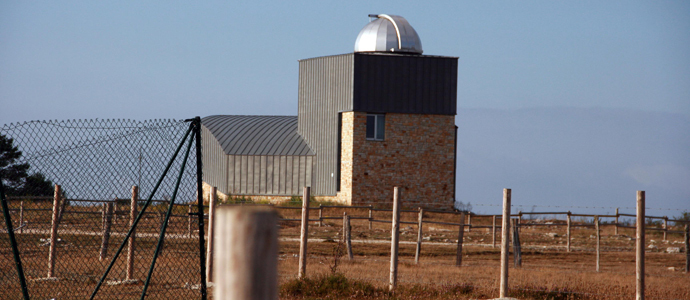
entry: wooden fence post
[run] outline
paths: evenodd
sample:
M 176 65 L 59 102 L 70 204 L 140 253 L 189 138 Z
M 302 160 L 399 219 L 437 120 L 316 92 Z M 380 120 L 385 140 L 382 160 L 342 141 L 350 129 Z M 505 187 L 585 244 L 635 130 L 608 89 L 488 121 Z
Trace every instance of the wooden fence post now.
M 23 233 L 23 228 L 24 220 L 23 222 L 24 216 L 24 201 L 22 201 L 20 202 L 20 206 L 19 219 L 20 233 Z
M 690 273 L 690 225 L 686 224 L 685 225 L 685 273 Z
M 522 266 L 521 250 L 521 246 L 519 236 L 519 228 L 520 226 L 519 219 L 514 219 L 513 222 L 513 237 L 514 259 L 514 265 L 516 268 Z
M 323 218 L 322 220 L 323 214 L 322 216 L 323 209 L 322 204 L 319 204 L 319 227 L 323 226 Z
M 472 227 L 471 224 L 471 215 L 469 212 L 466 216 L 467 218 L 467 222 L 468 220 L 467 224 L 468 224 L 467 228 L 467 232 L 470 232 Z
M 54 194 L 52 216 L 49 251 L 48 265 L 48 269 L 47 278 L 54 278 L 54 272 L 56 260 L 57 233 L 58 229 L 58 207 L 61 194 L 61 187 L 55 183 L 54 188 Z
M 345 242 L 348 258 L 349 260 L 353 260 L 352 246 L 351 243 L 351 233 L 350 218 L 347 214 L 347 212 L 343 212 L 343 237 Z
M 371 204 L 369 207 L 368 217 L 369 219 L 369 230 L 373 229 L 372 228 L 373 212 L 373 207 Z
M 192 204 L 189 204 L 188 207 L 188 237 L 191 238 L 192 236 Z
M 418 232 L 416 249 L 415 254 L 415 264 L 418 264 L 420 256 L 423 236 L 423 216 L 424 210 L 420 206 L 418 216 Z
M 503 211 L 502 226 L 501 255 L 500 289 L 499 296 L 501 298 L 507 297 L 508 285 L 508 269 L 509 247 L 509 236 L 510 222 L 511 200 L 511 189 L 503 189 Z
M 135 246 L 136 232 L 134 228 L 128 241 L 127 262 L 126 280 L 133 280 L 134 268 L 134 254 Z M 132 186 L 131 190 L 130 209 L 130 217 L 129 226 L 132 227 L 136 218 L 137 214 L 138 206 L 138 186 Z
M 599 272 L 599 262 L 601 258 L 601 249 L 600 245 L 601 241 L 601 230 L 599 230 L 599 216 L 594 216 L 594 225 L 595 229 L 597 232 L 597 272 Z
M 159 230 L 163 230 L 161 229 L 166 225 L 165 222 L 165 215 L 166 215 L 165 211 L 160 211 L 159 213 L 160 225 Z M 166 230 L 166 234 L 162 236 L 162 240 L 160 244 L 160 249 L 159 254 L 162 254 L 166 247 L 165 248 L 166 240 L 165 235 L 167 235 L 167 231 Z M 200 200 L 203 201 L 203 200 L 204 199 Z
M 522 211 L 520 211 L 518 212 L 518 216 L 517 225 L 518 225 L 522 223 L 521 220 L 522 222 L 522 215 L 523 215 Z M 530 218 L 534 217 L 533 216 L 532 214 Z
M 390 271 L 389 286 L 389 290 L 392 291 L 394 290 L 397 284 L 398 251 L 399 249 L 399 227 L 400 209 L 399 188 L 394 186 L 393 208 L 392 212 L 391 255 Z
M 215 261 L 214 276 L 214 298 L 219 300 L 224 299 L 278 299 L 277 268 L 278 244 L 278 216 L 274 209 L 266 207 L 232 207 L 226 206 L 217 208 L 216 215 L 217 225 L 215 229 L 216 240 L 214 244 Z
M 571 222 L 572 224 L 571 217 L 571 213 L 572 212 L 568 211 L 567 216 L 567 234 L 566 232 L 567 238 L 567 252 L 571 252 Z
M 496 215 L 493 215 L 492 218 L 492 247 L 495 248 L 496 248 Z
M 107 255 L 111 226 L 113 218 L 114 204 L 113 202 L 108 202 L 103 204 L 103 213 L 102 220 L 103 218 L 102 233 L 102 240 L 100 252 L 99 257 L 99 262 L 105 259 Z
M 614 229 L 615 227 L 614 231 L 615 230 L 614 234 L 617 235 L 619 234 L 618 230 L 619 220 L 619 208 L 616 208 L 615 226 Z
M 463 211 L 460 216 L 460 222 L 458 238 L 457 244 L 456 261 L 456 266 L 461 266 L 462 260 L 462 250 L 464 233 L 465 221 L 465 214 Z
M 310 191 L 310 187 L 304 187 L 303 189 L 301 229 L 300 244 L 299 263 L 298 278 L 303 279 L 306 275 L 306 267 L 307 251 L 308 229 L 309 211 Z
M 215 216 L 215 208 L 217 200 L 217 188 L 213 185 L 210 190 L 209 205 L 209 212 L 208 235 L 207 243 L 206 266 L 206 276 L 207 282 L 213 282 L 213 259 L 214 251 L 213 253 L 214 237 L 214 232 L 215 228 L 214 224 Z
M 667 240 L 668 226 L 668 217 L 666 216 L 662 217 L 664 218 L 663 229 L 664 229 L 663 234 L 663 240 L 665 241 Z
M 645 300 L 645 278 L 644 280 L 645 272 L 644 262 L 645 240 L 645 191 L 637 191 L 637 195 L 636 238 L 636 300 Z

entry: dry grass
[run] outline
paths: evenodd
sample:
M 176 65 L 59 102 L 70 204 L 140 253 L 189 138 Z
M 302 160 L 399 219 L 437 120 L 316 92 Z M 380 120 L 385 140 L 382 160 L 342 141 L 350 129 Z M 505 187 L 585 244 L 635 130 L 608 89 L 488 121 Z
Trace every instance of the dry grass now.
M 403 223 L 401 230 L 399 285 L 395 293 L 388 293 L 390 238 L 391 224 L 374 222 L 370 230 L 368 220 L 352 220 L 355 261 L 340 260 L 337 272 L 343 276 L 332 277 L 333 253 L 341 234 L 342 220 L 327 220 L 323 227 L 311 222 L 308 267 L 309 282 L 296 282 L 299 222 L 289 221 L 281 222 L 281 243 L 279 267 L 282 299 L 350 298 L 355 299 L 486 299 L 498 296 L 499 250 L 491 247 L 493 241 L 490 230 L 475 228 L 465 233 L 463 267 L 455 267 L 455 244 L 458 234 L 458 226 L 425 224 L 421 263 L 414 265 L 415 245 L 410 243 L 417 240 L 417 225 Z M 621 228 L 618 235 L 614 235 L 612 226 L 603 226 L 601 272 L 595 273 L 594 228 L 577 227 L 572 230 L 573 252 L 565 252 L 565 226 L 523 227 L 521 234 L 523 249 L 523 267 L 510 269 L 511 294 L 521 299 L 629 299 L 634 297 L 635 281 L 634 230 Z M 50 211 L 33 211 L 24 216 L 32 225 L 22 234 L 17 234 L 32 298 L 80 299 L 89 294 L 108 263 L 97 259 L 101 236 L 82 234 L 87 231 L 99 232 L 101 225 L 100 207 L 69 207 L 69 210 L 93 213 L 65 214 L 61 229 L 75 234 L 60 234 L 63 240 L 58 249 L 57 282 L 35 280 L 46 276 L 47 248 L 39 240 L 48 234 L 27 231 L 33 228 L 49 229 Z M 197 298 L 199 292 L 188 285 L 199 282 L 197 239 L 187 238 L 187 217 L 172 218 L 169 233 L 178 237 L 166 240 L 166 250 L 159 259 L 150 292 L 151 298 Z M 648 299 L 690 299 L 690 275 L 679 271 L 685 264 L 685 253 L 663 253 L 667 247 L 680 247 L 681 235 L 669 234 L 669 241 L 661 241 L 661 232 L 648 232 L 647 242 L 657 247 L 646 254 Z M 3 235 L 0 241 L 0 298 L 20 298 L 9 246 Z M 136 278 L 144 279 L 152 256 L 155 238 L 138 238 Z M 138 298 L 143 287 L 140 282 L 133 285 L 103 287 L 99 297 L 103 299 L 116 298 Z M 324 210 L 324 216 L 341 216 L 345 210 L 351 216 L 368 217 L 368 209 L 330 209 Z M 154 234 L 158 232 L 160 218 L 155 213 L 143 220 L 145 227 L 138 232 Z M 424 219 L 442 222 L 457 222 L 459 216 L 448 214 L 426 214 Z M 124 275 L 124 258 L 116 264 L 109 279 L 122 279 Z M 128 222 L 127 216 L 121 216 L 113 225 L 113 232 L 125 232 Z M 283 218 L 299 218 L 300 210 L 280 209 Z M 402 221 L 417 223 L 417 213 L 402 213 Z M 491 225 L 491 218 L 472 218 L 472 224 Z M 374 219 L 390 220 L 390 212 L 374 212 Z M 113 234 L 110 245 L 118 245 L 122 237 Z M 179 207 L 174 213 L 185 216 L 187 207 Z M 318 218 L 318 211 L 311 210 L 311 219 Z M 34 208 L 47 209 L 49 204 L 39 204 Z M 115 246 L 108 252 L 111 258 Z M 18 216 L 13 212 L 15 224 Z

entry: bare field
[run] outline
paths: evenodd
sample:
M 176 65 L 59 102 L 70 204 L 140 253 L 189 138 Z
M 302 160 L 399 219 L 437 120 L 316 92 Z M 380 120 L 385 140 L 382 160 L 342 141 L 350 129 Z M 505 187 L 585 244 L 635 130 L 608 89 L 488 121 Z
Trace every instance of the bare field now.
M 464 233 L 463 259 L 461 268 L 454 265 L 459 225 L 424 224 L 420 264 L 413 263 L 417 237 L 417 212 L 404 212 L 402 218 L 401 235 L 398 287 L 394 294 L 388 292 L 391 223 L 371 222 L 364 219 L 352 219 L 353 261 L 340 257 L 334 267 L 342 231 L 342 219 L 327 219 L 320 227 L 318 222 L 310 222 L 308 267 L 307 274 L 310 280 L 319 280 L 335 271 L 343 276 L 339 280 L 351 280 L 352 289 L 316 294 L 300 293 L 296 285 L 299 221 L 280 221 L 280 240 L 279 272 L 282 299 L 489 299 L 498 296 L 500 249 L 492 247 L 494 240 L 490 228 L 472 228 Z M 573 227 L 571 237 L 571 252 L 566 251 L 566 227 L 552 224 L 547 226 L 522 226 L 520 233 L 523 265 L 519 268 L 513 267 L 511 254 L 510 283 L 511 295 L 520 299 L 631 299 L 635 292 L 634 229 L 622 228 L 614 235 L 614 225 L 603 225 L 601 232 L 601 272 L 595 270 L 595 231 L 593 227 Z M 107 260 L 99 261 L 101 220 L 98 207 L 69 207 L 60 227 L 56 272 L 58 281 L 45 281 L 48 249 L 43 240 L 48 237 L 49 221 L 48 210 L 29 212 L 23 218 L 31 224 L 17 234 L 30 292 L 34 298 L 82 299 L 92 291 L 120 242 L 128 224 L 128 217 L 122 214 L 113 224 Z M 189 219 L 185 217 L 171 218 L 163 253 L 159 258 L 149 291 L 150 298 L 170 299 L 198 298 L 199 265 L 198 239 L 189 236 Z M 681 234 L 669 234 L 667 241 L 662 241 L 662 232 L 647 232 L 646 277 L 647 299 L 690 299 L 690 274 L 684 273 L 685 253 L 666 253 L 668 248 L 683 247 Z M 134 277 L 140 280 L 130 285 L 104 285 L 99 293 L 99 299 L 130 299 L 139 298 L 150 263 L 161 218 L 157 212 L 143 220 L 145 227 L 138 231 Z M 21 298 L 9 245 L 4 236 L 0 241 L 0 298 Z M 324 211 L 323 217 L 341 217 L 346 210 L 352 217 L 368 217 L 368 209 L 345 209 L 331 208 Z M 425 221 L 458 222 L 458 215 L 425 213 Z M 124 258 L 120 258 L 108 278 L 110 282 L 125 278 Z M 300 218 L 300 209 L 278 209 L 284 219 Z M 493 219 L 472 217 L 472 226 L 491 225 Z M 390 212 L 376 210 L 372 217 L 377 220 L 390 220 Z M 173 212 L 184 217 L 188 208 L 181 206 Z M 318 211 L 312 209 L 310 219 L 318 219 Z M 497 231 L 495 244 L 500 246 L 500 235 Z M 543 220 L 540 222 L 563 223 L 557 220 Z M 586 220 L 574 219 L 581 226 Z M 17 222 L 15 210 L 12 218 Z

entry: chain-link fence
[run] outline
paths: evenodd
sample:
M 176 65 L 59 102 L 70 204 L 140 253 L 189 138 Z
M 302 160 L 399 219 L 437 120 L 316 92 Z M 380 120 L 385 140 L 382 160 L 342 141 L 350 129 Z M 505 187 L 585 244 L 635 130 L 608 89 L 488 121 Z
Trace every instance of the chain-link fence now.
M 203 288 L 200 261 L 203 255 L 199 240 L 197 193 L 197 153 L 193 145 L 198 119 L 185 121 L 173 120 L 97 120 L 35 121 L 5 125 L 0 129 L 0 174 L 6 196 L 6 202 L 29 294 L 32 299 L 69 298 L 89 298 L 98 287 L 95 298 L 104 299 L 139 298 L 146 287 L 147 298 L 200 298 Z M 1 298 L 22 299 L 21 281 L 16 267 L 7 226 L 3 223 L 0 234 L 0 286 Z M 159 254 L 155 255 L 163 225 L 170 211 Z M 139 221 L 127 243 L 122 243 L 139 215 Z M 155 256 L 156 262 L 147 285 L 147 279 Z

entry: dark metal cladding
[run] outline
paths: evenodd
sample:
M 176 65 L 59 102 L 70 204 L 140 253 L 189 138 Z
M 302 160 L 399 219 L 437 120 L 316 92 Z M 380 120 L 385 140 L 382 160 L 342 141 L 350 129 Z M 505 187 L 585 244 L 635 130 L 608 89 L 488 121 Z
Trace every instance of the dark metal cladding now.
M 247 116 L 225 115 L 215 115 L 202 118 L 202 125 L 209 130 L 221 146 L 226 155 L 315 155 L 297 132 L 297 116 Z
M 375 53 L 355 53 L 353 81 L 353 110 L 365 112 L 427 114 L 456 115 L 457 109 L 457 58 L 453 57 Z

